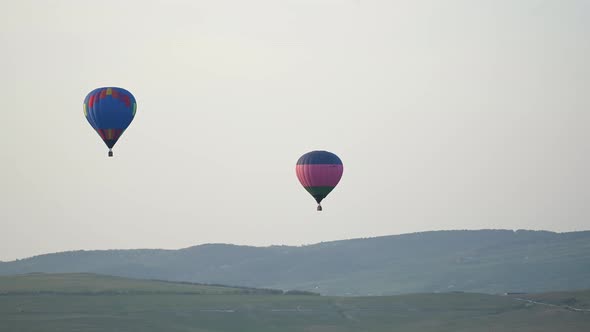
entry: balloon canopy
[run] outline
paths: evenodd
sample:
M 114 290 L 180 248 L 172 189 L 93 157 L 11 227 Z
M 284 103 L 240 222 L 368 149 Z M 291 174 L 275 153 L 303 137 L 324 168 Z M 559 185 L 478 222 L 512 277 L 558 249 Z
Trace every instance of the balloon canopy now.
M 109 149 L 109 157 L 112 157 L 112 149 L 123 133 L 132 121 L 136 113 L 137 104 L 133 95 L 128 91 L 124 89 L 115 87 L 102 87 L 91 91 L 86 97 L 84 101 L 84 114 L 90 124 L 96 131 Z
M 299 180 L 302 185 L 314 198 L 318 204 L 318 211 L 322 211 L 321 202 L 335 187 L 339 182 L 343 173 L 343 166 L 342 162 L 338 156 L 330 152 L 324 151 L 312 151 L 301 156 L 297 162 L 296 167 L 296 173 Z

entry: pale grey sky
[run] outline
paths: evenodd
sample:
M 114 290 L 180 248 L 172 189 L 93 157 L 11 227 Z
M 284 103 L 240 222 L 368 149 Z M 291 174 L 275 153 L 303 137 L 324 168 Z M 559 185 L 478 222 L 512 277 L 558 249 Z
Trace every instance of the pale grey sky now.
M 564 231 L 588 229 L 590 189 L 590 37 L 590 1 L 542 0 L 410 0 L 126 1 L 7 1 L 0 1 L 0 109 L 4 125 L 0 133 L 0 261 L 50 252 L 80 249 L 138 248 L 177 248 L 212 242 L 260 245 L 305 243 L 443 229 L 519 228 Z M 101 86 L 121 86 L 131 91 L 139 102 L 136 118 L 114 149 L 115 158 L 106 158 L 107 148 L 83 117 L 82 102 L 88 91 Z M 323 201 L 324 212 L 316 213 L 314 201 L 296 180 L 294 166 L 299 156 L 316 148 L 338 153 L 345 166 L 341 184 Z

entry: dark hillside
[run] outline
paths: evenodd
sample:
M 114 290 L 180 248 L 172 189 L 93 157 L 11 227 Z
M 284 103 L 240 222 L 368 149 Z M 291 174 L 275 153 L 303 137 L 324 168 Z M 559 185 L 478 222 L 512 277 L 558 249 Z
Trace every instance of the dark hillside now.
M 519 292 L 538 292 L 590 288 L 590 232 L 557 233 L 538 231 L 481 230 L 477 231 L 442 231 L 327 242 L 301 247 L 284 246 L 256 247 L 216 244 L 203 245 L 177 250 L 126 250 L 80 251 L 49 254 L 11 262 L 0 263 L 0 274 L 5 275 L 38 272 L 87 272 L 137 278 L 235 285 L 253 287 L 306 290 L 334 295 L 379 295 L 400 293 L 462 291 L 490 293 Z

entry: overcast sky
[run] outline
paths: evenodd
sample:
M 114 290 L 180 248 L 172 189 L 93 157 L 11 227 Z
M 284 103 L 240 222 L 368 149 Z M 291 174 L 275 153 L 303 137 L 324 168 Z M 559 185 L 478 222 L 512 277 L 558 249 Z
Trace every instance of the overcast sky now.
M 429 230 L 498 228 L 567 231 L 588 229 L 590 210 L 590 1 L 542 0 L 417 0 L 119 1 L 5 1 L 0 5 L 0 111 L 3 119 L 0 134 L 0 261 L 65 250 L 124 248 L 178 248 L 213 242 L 258 245 L 283 244 L 299 245 L 339 239 L 387 235 Z M 107 148 L 83 116 L 82 103 L 87 93 L 100 86 L 122 86 L 134 94 L 138 103 L 136 118 L 114 148 L 115 158 L 107 158 Z M 313 198 L 298 184 L 294 165 L 301 155 L 316 148 L 335 152 L 344 162 L 344 175 L 338 187 L 323 201 L 324 211 L 318 214 Z

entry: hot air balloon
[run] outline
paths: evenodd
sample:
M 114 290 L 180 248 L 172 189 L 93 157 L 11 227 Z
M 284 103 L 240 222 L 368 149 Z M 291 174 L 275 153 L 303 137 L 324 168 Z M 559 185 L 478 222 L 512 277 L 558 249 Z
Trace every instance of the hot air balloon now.
M 109 151 L 108 156 L 112 158 L 113 154 L 112 149 L 120 137 L 132 121 L 135 115 L 137 106 L 134 96 L 128 91 L 124 89 L 115 87 L 102 87 L 91 91 L 86 97 L 84 101 L 84 114 L 90 124 L 96 131 L 108 147 Z
M 322 211 L 321 201 L 332 191 L 341 179 L 343 172 L 343 164 L 339 157 L 330 152 L 324 151 L 312 151 L 301 156 L 297 162 L 296 167 L 296 173 L 299 180 L 303 186 L 315 199 L 318 204 L 317 211 Z

